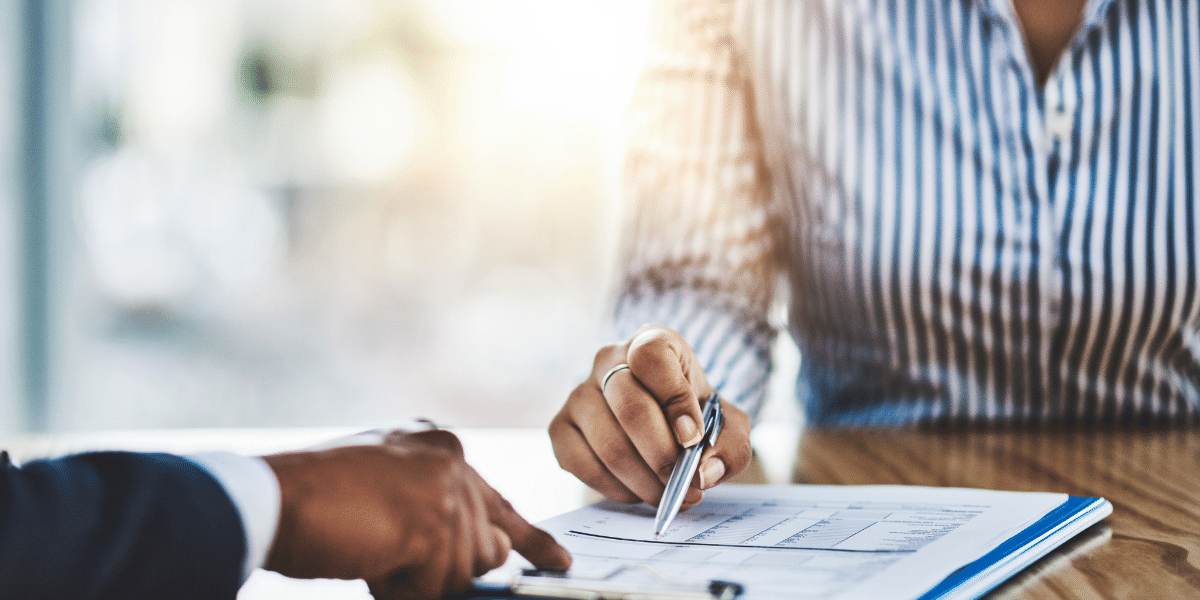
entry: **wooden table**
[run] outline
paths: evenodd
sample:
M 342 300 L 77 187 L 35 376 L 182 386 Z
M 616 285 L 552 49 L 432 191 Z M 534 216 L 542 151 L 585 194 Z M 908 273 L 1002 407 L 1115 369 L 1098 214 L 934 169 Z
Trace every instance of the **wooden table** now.
M 1078 496 L 1104 496 L 1114 505 L 1113 514 L 999 587 L 989 598 L 1055 599 L 1096 598 L 1200 598 L 1200 428 L 1149 431 L 1066 432 L 1062 431 L 1016 432 L 936 432 L 861 430 L 809 430 L 802 438 L 793 479 L 800 483 L 841 484 L 895 484 L 986 488 L 1000 490 L 1061 492 Z

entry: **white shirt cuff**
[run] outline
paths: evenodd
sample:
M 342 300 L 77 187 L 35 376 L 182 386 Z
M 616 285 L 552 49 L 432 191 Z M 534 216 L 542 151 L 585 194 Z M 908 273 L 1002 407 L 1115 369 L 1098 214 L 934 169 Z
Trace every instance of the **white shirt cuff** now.
M 201 467 L 218 481 L 232 500 L 240 515 L 246 540 L 246 552 L 241 581 L 245 582 L 254 570 L 264 565 L 278 526 L 280 511 L 281 495 L 278 481 L 269 465 L 262 458 L 215 452 L 188 455 L 183 457 Z

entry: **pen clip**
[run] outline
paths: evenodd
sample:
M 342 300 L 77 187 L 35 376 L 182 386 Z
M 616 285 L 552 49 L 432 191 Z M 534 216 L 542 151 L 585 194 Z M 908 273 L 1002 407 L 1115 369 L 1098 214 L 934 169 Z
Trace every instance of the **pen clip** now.
M 706 413 L 710 405 L 712 409 L 710 414 L 706 414 L 705 432 L 705 439 L 710 447 L 715 445 L 723 424 L 723 410 L 718 395 L 714 393 L 709 398 L 706 405 Z

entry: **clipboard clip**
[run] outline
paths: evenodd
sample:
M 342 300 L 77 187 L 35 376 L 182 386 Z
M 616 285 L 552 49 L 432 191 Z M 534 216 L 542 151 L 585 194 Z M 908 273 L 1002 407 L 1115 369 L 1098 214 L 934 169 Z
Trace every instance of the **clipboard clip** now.
M 589 578 L 574 576 L 562 571 L 530 569 L 523 570 L 508 587 L 515 596 L 572 600 L 735 600 L 743 594 L 744 588 L 741 584 L 724 581 L 687 581 L 668 578 L 650 566 L 638 564 L 626 564 L 601 577 Z M 622 580 L 619 576 L 632 573 L 646 575 L 635 581 Z

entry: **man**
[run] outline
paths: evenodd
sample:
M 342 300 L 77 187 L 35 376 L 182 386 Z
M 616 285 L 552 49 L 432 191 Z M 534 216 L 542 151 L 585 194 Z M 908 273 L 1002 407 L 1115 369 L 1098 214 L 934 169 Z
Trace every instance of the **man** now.
M 571 557 L 550 535 L 530 525 L 464 461 L 461 446 L 452 434 L 442 431 L 390 434 L 383 443 L 249 458 L 226 454 L 207 454 L 187 458 L 170 455 L 111 452 L 84 454 L 0 469 L 0 599 L 232 599 L 253 568 L 261 566 L 294 578 L 365 579 L 376 599 L 433 598 L 469 587 L 471 579 L 502 564 L 514 548 L 539 567 L 567 568 Z
M 623 288 L 616 315 L 622 343 L 600 350 L 591 377 L 574 391 L 550 427 L 560 464 L 612 499 L 657 503 L 679 448 L 698 438 L 699 400 L 715 388 L 727 402 L 725 431 L 700 464 L 699 488 L 711 487 L 741 470 L 749 460 L 748 427 L 763 395 L 775 331 L 767 318 L 778 288 L 787 291 L 788 326 L 803 355 L 797 390 L 811 424 L 826 426 L 991 423 L 1093 427 L 1194 424 L 1200 414 L 1200 237 L 1194 203 L 1200 191 L 1195 143 L 1200 137 L 1200 12 L 1187 0 L 781 0 L 767 1 L 683 0 L 664 3 L 657 16 L 659 45 L 635 95 L 625 187 L 635 207 L 626 232 Z

